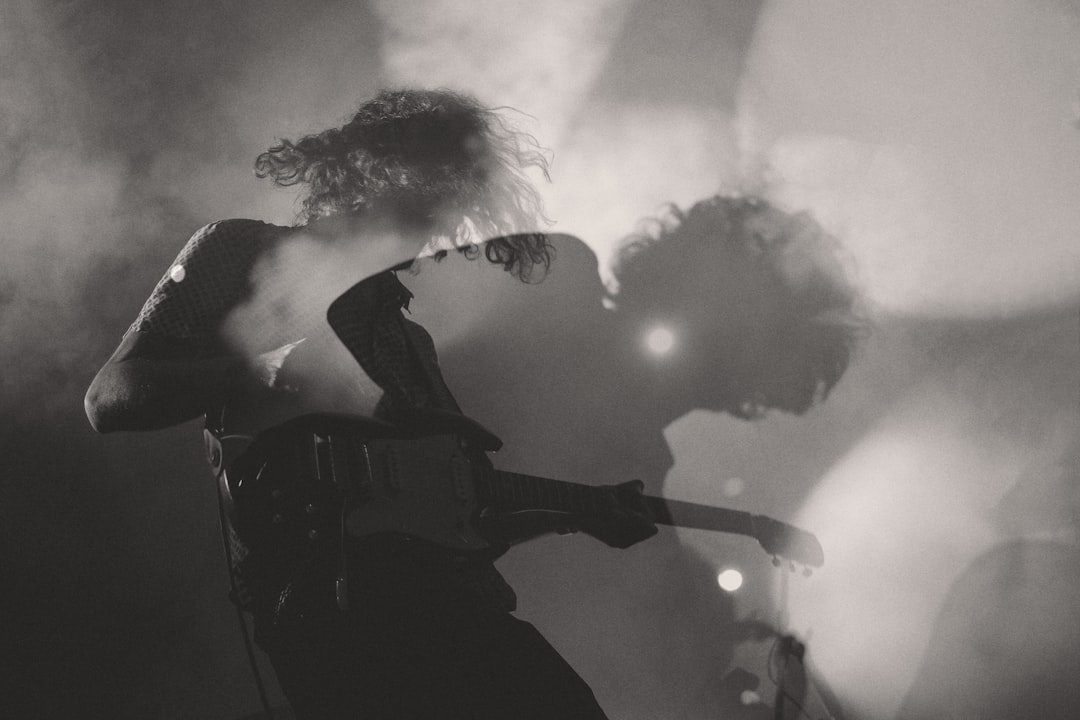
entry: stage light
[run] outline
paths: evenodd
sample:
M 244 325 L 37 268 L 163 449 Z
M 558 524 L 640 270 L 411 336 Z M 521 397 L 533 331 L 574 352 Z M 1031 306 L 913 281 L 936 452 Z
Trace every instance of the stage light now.
M 722 571 L 717 575 L 717 581 L 719 586 L 724 590 L 728 592 L 733 592 L 739 589 L 743 583 L 743 576 L 741 572 L 735 569 L 730 568 Z
M 654 355 L 665 355 L 671 351 L 675 343 L 675 338 L 674 334 L 669 328 L 662 326 L 657 326 L 648 331 L 645 340 L 648 348 Z
M 756 692 L 752 690 L 744 690 L 740 695 L 740 702 L 743 706 L 747 706 L 759 704 L 762 702 L 761 696 Z

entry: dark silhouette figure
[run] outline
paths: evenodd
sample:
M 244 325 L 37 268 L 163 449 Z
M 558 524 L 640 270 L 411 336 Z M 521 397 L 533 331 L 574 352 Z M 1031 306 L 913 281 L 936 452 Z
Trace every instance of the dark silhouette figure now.
M 205 416 L 208 460 L 219 478 L 234 603 L 254 617 L 255 639 L 270 657 L 281 686 L 298 717 L 321 720 L 362 716 L 406 718 L 604 718 L 590 688 L 532 626 L 513 615 L 516 598 L 491 561 L 520 537 L 497 538 L 486 544 L 451 544 L 465 539 L 459 500 L 477 486 L 499 441 L 463 415 L 439 369 L 431 338 L 421 325 L 404 318 L 412 297 L 395 275 L 417 259 L 456 250 L 469 259 L 482 258 L 522 281 L 550 263 L 546 236 L 526 232 L 540 214 L 539 196 L 523 172 L 531 166 L 546 171 L 546 158 L 532 138 L 510 128 L 496 112 L 457 92 L 385 90 L 363 104 L 345 125 L 277 144 L 256 158 L 256 173 L 284 186 L 300 185 L 305 191 L 301 223 L 290 228 L 242 218 L 211 223 L 194 234 L 161 279 L 117 349 L 89 386 L 85 403 L 91 425 L 100 432 L 155 430 Z M 624 479 L 619 488 L 598 491 L 596 512 L 576 520 L 576 527 L 614 547 L 627 547 L 657 532 L 640 501 L 640 483 Z

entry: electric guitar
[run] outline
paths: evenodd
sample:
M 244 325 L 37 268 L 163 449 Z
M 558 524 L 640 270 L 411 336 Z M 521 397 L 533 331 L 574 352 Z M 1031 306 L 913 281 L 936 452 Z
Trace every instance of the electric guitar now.
M 253 544 L 340 543 L 345 536 L 359 537 L 387 532 L 411 535 L 454 550 L 471 551 L 514 544 L 514 539 L 531 535 L 522 529 L 558 530 L 613 511 L 618 501 L 612 489 L 494 469 L 463 441 L 460 432 L 404 437 L 370 420 L 342 422 L 308 415 L 262 436 L 237 462 L 224 464 L 219 444 L 216 455 L 225 470 L 220 475 L 234 511 L 236 529 Z M 824 564 L 822 547 L 813 534 L 770 517 L 729 509 L 644 495 L 645 503 L 655 523 L 725 532 L 755 538 L 769 555 L 810 568 Z

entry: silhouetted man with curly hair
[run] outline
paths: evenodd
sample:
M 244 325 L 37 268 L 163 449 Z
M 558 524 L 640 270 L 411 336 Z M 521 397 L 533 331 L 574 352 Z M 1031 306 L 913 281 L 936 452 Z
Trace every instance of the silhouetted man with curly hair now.
M 546 157 L 536 142 L 470 97 L 448 91 L 396 90 L 380 92 L 342 126 L 293 141 L 283 140 L 256 158 L 256 175 L 304 190 L 299 223 L 289 228 L 243 218 L 216 222 L 197 231 L 179 253 L 85 396 L 90 423 L 101 432 L 157 429 L 205 416 L 209 456 L 222 490 L 236 602 L 254 616 L 256 639 L 271 659 L 282 688 L 300 718 L 333 718 L 605 718 L 588 687 L 531 625 L 514 617 L 515 595 L 491 563 L 516 537 L 475 550 L 449 548 L 394 529 L 354 533 L 341 503 L 365 503 L 365 486 L 393 471 L 371 461 L 369 439 L 413 449 L 407 463 L 428 472 L 429 437 L 455 436 L 472 474 L 482 471 L 499 440 L 463 415 L 440 372 L 431 336 L 403 315 L 411 296 L 394 274 L 420 259 L 457 251 L 495 263 L 524 281 L 545 273 L 552 259 L 546 236 L 533 232 L 543 215 L 539 196 L 525 175 L 530 168 L 547 173 Z M 642 504 L 640 482 L 608 487 L 606 512 L 575 525 L 613 546 L 626 547 L 657 532 Z

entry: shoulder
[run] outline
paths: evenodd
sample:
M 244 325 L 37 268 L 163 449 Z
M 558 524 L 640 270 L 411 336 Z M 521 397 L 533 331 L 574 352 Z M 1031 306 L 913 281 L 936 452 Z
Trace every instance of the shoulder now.
M 256 220 L 246 219 L 226 219 L 207 224 L 195 231 L 188 241 L 185 249 L 191 251 L 211 246 L 218 249 L 261 243 L 274 239 L 292 230 L 291 228 L 271 224 Z
M 192 235 L 158 282 L 129 331 L 153 332 L 172 337 L 210 337 L 224 314 L 249 293 L 249 276 L 260 255 L 279 237 L 292 229 L 254 220 L 232 219 L 211 223 L 200 228 Z
M 276 239 L 293 229 L 250 219 L 228 219 L 207 224 L 195 231 L 178 255 L 170 268 L 170 273 L 183 275 L 193 269 L 206 270 L 213 268 L 243 268 L 249 265 L 257 255 Z
M 292 229 L 258 220 L 241 218 L 231 218 L 212 222 L 203 226 L 194 233 L 191 239 L 212 237 L 217 238 L 244 237 L 254 235 L 269 235 L 278 234 Z

